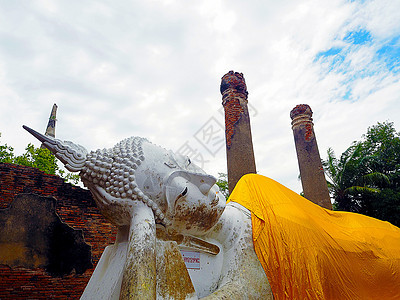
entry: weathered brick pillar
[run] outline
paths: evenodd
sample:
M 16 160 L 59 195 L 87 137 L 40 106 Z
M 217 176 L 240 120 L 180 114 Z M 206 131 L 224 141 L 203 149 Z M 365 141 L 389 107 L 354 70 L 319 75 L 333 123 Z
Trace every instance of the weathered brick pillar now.
M 250 173 L 256 173 L 256 169 L 255 162 L 249 116 L 247 104 L 248 102 L 247 98 L 248 94 L 246 84 L 242 73 L 230 71 L 222 77 L 220 89 L 222 96 L 222 102 L 225 112 L 225 124 L 226 146 L 227 159 L 228 183 L 229 193 L 232 192 L 236 184 L 243 175 Z
M 56 116 L 57 106 L 55 103 L 52 108 L 52 109 L 48 123 L 45 134 L 46 136 L 50 136 L 54 138 L 55 138 L 55 132 Z
M 325 178 L 320 156 L 313 127 L 312 116 L 312 111 L 309 105 L 303 104 L 297 106 L 289 113 L 292 120 L 292 126 L 298 160 L 302 185 L 305 198 L 325 208 L 332 209 L 327 183 Z

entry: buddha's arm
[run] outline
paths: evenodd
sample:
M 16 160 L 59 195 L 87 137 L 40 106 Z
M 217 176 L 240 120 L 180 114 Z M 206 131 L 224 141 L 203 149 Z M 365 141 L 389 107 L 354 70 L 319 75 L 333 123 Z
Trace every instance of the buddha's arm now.
M 156 299 L 156 255 L 155 251 L 156 239 L 156 231 L 153 211 L 148 206 L 141 202 L 133 202 L 132 207 L 132 219 L 130 227 L 128 246 L 121 287 L 120 300 L 131 299 Z
M 225 236 L 225 250 L 224 266 L 222 272 L 222 279 L 217 290 L 212 294 L 204 298 L 209 300 L 214 299 L 273 299 L 273 297 L 268 280 L 254 250 L 252 238 L 251 216 L 248 210 L 235 203 L 227 206 L 226 216 L 228 221 L 225 227 L 219 234 L 220 238 Z

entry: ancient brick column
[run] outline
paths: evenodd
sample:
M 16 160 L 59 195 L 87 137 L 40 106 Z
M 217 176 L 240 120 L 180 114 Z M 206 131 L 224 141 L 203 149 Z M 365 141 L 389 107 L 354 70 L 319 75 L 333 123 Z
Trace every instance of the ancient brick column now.
M 244 175 L 250 173 L 256 173 L 256 170 L 252 139 L 248 109 L 247 105 L 248 101 L 247 99 L 248 95 L 246 84 L 242 73 L 231 71 L 222 77 L 220 89 L 222 96 L 222 102 L 225 112 L 225 124 L 226 146 L 227 159 L 228 183 L 229 193 L 231 193 L 239 179 Z
M 302 185 L 305 198 L 325 208 L 332 209 L 327 183 L 325 178 L 320 156 L 313 127 L 312 116 L 312 112 L 311 107 L 305 104 L 297 105 L 290 113 L 292 121 L 292 126 L 298 160 Z
M 48 123 L 45 134 L 46 136 L 50 136 L 54 138 L 55 138 L 55 132 L 56 116 L 57 106 L 55 103 L 52 108 L 52 109 Z

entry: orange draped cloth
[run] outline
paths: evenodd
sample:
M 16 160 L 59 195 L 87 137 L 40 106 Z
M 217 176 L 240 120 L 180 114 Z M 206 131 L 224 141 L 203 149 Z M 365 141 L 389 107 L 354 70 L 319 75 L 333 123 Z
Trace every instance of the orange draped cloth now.
M 309 201 L 273 180 L 260 175 L 251 174 L 243 176 L 236 186 L 229 199 L 242 205 L 252 212 L 253 240 L 256 253 L 267 275 L 275 299 L 333 299 L 337 300 L 348 299 L 400 299 L 400 229 L 388 223 L 359 214 L 327 210 Z

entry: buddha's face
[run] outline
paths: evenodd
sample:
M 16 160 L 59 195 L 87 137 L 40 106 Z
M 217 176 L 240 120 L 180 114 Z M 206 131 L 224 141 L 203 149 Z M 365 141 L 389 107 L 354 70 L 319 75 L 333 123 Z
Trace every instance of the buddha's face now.
M 168 205 L 168 211 L 167 216 L 171 223 L 172 228 L 181 233 L 200 235 L 205 233 L 215 225 L 221 216 L 224 210 L 226 202 L 225 197 L 219 192 L 219 188 L 216 184 L 216 179 L 212 176 L 208 175 L 200 168 L 194 164 L 186 157 L 174 154 L 176 164 L 179 169 L 175 171 L 168 177 L 165 187 L 165 192 Z
M 217 223 L 225 207 L 225 197 L 220 193 L 214 177 L 206 174 L 203 170 L 190 161 L 188 157 L 177 154 L 143 140 L 140 146 L 129 140 L 121 145 L 114 146 L 112 154 L 112 160 L 117 162 L 112 165 L 109 171 L 110 175 L 105 182 L 95 183 L 90 176 L 86 183 L 93 192 L 97 192 L 98 204 L 105 215 L 117 225 L 124 225 L 129 224 L 132 214 L 130 206 L 131 201 L 143 201 L 144 197 L 156 204 L 156 208 L 152 207 L 154 212 L 159 211 L 158 215 L 163 215 L 162 223 L 174 231 L 180 233 L 198 235 L 204 234 Z M 136 154 L 129 156 L 124 153 L 128 154 L 131 152 Z M 129 149 L 134 146 L 141 149 Z M 138 160 L 138 154 L 143 156 Z M 91 174 L 91 169 L 85 173 Z

